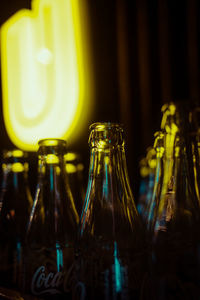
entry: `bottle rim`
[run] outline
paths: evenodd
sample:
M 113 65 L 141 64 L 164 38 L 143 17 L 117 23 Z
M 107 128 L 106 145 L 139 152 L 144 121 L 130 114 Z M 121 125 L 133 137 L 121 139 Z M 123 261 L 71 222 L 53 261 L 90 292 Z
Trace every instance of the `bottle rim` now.
M 106 149 L 114 149 L 117 147 L 124 147 L 124 140 L 123 133 L 124 131 L 121 125 L 122 124 L 117 123 L 107 122 L 96 122 L 98 123 L 93 123 L 90 127 L 90 132 L 89 139 L 88 141 L 91 148 Z
M 43 139 L 39 140 L 38 145 L 39 147 L 43 146 L 47 147 L 58 146 L 62 146 L 66 147 L 67 144 L 65 140 L 56 138 L 45 138 L 47 139 Z
M 101 131 L 107 129 L 116 129 L 122 132 L 123 132 L 123 124 L 118 123 L 106 122 L 96 122 L 94 123 L 89 126 L 89 130 L 91 131 L 94 130 Z

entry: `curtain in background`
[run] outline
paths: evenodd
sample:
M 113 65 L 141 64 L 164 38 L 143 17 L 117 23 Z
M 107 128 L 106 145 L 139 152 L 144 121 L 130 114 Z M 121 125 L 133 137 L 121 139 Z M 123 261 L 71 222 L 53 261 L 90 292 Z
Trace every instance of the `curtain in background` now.
M 160 111 L 162 104 L 168 101 L 195 99 L 198 103 L 200 92 L 200 76 L 199 72 L 200 62 L 199 52 L 200 40 L 200 21 L 198 17 L 200 10 L 200 2 L 196 0 L 97 0 L 79 0 L 86 2 L 88 6 L 92 55 L 95 92 L 94 96 L 95 110 L 91 118 L 88 122 L 88 126 L 94 121 L 105 121 L 120 122 L 124 124 L 127 146 L 127 157 L 130 177 L 134 192 L 137 196 L 139 179 L 138 164 L 139 160 L 145 153 L 147 147 L 153 145 L 153 135 L 155 131 L 159 130 L 161 115 Z M 16 11 L 24 7 L 30 8 L 31 0 L 13 0 L 8 2 L 4 1 L 0 4 L 0 25 Z M 88 132 L 74 145 L 73 149 L 82 153 L 87 168 L 89 153 L 87 142 Z M 6 133 L 2 116 L 2 110 L 0 110 L 0 149 L 13 147 Z

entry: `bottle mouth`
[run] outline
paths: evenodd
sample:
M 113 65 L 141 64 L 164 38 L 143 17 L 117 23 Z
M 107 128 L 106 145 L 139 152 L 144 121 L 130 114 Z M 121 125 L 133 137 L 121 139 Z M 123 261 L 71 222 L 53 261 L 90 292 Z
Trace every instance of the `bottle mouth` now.
M 47 139 L 43 139 L 38 142 L 39 149 L 38 152 L 39 155 L 45 155 L 52 154 L 56 155 L 60 154 L 64 155 L 67 151 L 67 145 L 65 140 L 54 138 L 49 138 Z
M 115 129 L 120 131 L 123 132 L 123 125 L 118 123 L 106 122 L 96 122 L 92 124 L 91 124 L 89 128 L 90 131 L 94 130 L 101 131 L 108 129 L 107 130 L 111 129 L 109 130 Z
M 163 131 L 159 131 L 155 133 L 154 136 L 155 138 L 153 147 L 156 151 L 158 149 L 159 152 L 161 150 L 159 149 L 164 149 L 164 140 L 165 136 Z
M 164 113 L 167 111 L 172 115 L 174 115 L 176 111 L 176 105 L 175 103 L 171 101 L 172 102 L 165 103 L 161 108 L 161 112 Z
M 57 146 L 65 146 L 66 148 L 66 141 L 62 139 L 52 138 L 46 138 L 48 139 L 43 139 L 39 140 L 38 144 L 40 148 L 42 146 L 48 147 Z
M 89 128 L 90 128 L 90 130 L 89 143 L 92 148 L 104 149 L 108 148 L 109 149 L 115 148 L 119 146 L 124 146 L 123 129 L 121 124 L 108 122 L 100 122 L 92 124 Z

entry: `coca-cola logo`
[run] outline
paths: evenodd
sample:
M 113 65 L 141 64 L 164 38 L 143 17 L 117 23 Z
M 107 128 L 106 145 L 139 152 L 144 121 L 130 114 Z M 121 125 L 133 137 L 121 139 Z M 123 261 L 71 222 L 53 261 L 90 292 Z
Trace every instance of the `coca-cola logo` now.
M 56 294 L 60 294 L 69 292 L 72 288 L 73 278 L 73 264 L 68 271 L 69 272 L 62 271 L 64 272 L 54 272 L 56 273 L 51 272 L 47 274 L 46 274 L 45 270 L 45 266 L 40 266 L 35 272 L 32 278 L 31 287 L 31 292 L 35 295 L 40 295 L 45 293 Z
M 46 274 L 45 266 L 40 266 L 35 272 L 32 279 L 31 286 L 31 290 L 32 294 L 37 295 L 46 294 L 44 293 L 57 294 L 61 294 L 68 293 L 71 291 L 73 295 L 73 299 L 75 299 L 84 300 L 86 295 L 85 290 L 85 285 L 81 282 L 76 280 L 76 278 L 74 275 L 74 265 L 72 265 L 68 271 L 58 272 L 53 273 L 53 272 Z

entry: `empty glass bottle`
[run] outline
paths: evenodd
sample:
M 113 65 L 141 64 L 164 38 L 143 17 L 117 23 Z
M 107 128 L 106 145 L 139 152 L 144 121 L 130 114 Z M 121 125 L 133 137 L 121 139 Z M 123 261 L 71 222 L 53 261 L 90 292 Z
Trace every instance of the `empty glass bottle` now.
M 77 285 L 77 299 L 139 299 L 143 293 L 144 269 L 146 265 L 144 252 L 146 249 L 144 246 L 144 236 L 139 217 L 135 205 L 129 182 L 126 163 L 124 147 L 123 130 L 121 126 L 117 124 L 107 123 L 96 123 L 90 126 L 90 135 L 89 142 L 91 151 L 90 158 L 89 176 L 86 196 L 79 228 L 79 234 L 77 250 L 77 272 L 79 281 Z
M 66 152 L 66 141 L 57 139 L 44 139 L 39 142 L 38 160 L 39 164 L 39 171 L 37 188 L 33 206 L 30 216 L 27 230 L 24 266 L 23 291 L 27 294 L 31 294 L 38 297 L 42 297 L 42 299 L 67 299 L 72 297 L 73 286 L 75 281 L 73 270 L 74 270 L 74 242 L 76 237 L 77 229 L 78 217 L 69 185 L 65 165 L 64 156 Z
M 7 151 L 3 151 L 3 161 L 2 165 L 3 177 L 0 194 L 0 287 L 17 288 L 21 277 L 22 257 L 22 248 L 24 244 L 25 232 L 26 226 L 32 205 L 32 198 L 29 187 L 28 180 L 28 165 L 26 153 L 18 149 Z
M 188 110 L 184 110 L 185 118 L 182 120 L 182 108 L 176 106 L 174 112 L 168 108 L 167 115 L 164 126 L 165 134 L 164 170 L 161 189 L 160 198 L 157 205 L 152 240 L 152 266 L 154 282 L 155 286 L 154 290 L 156 299 L 198 299 L 199 295 L 199 284 L 198 249 L 198 245 L 196 237 L 196 227 L 198 223 L 198 202 L 194 191 L 191 184 L 189 169 L 191 158 L 187 153 L 188 147 L 187 140 L 188 132 L 184 125 Z

